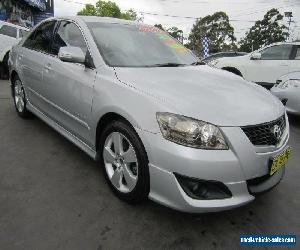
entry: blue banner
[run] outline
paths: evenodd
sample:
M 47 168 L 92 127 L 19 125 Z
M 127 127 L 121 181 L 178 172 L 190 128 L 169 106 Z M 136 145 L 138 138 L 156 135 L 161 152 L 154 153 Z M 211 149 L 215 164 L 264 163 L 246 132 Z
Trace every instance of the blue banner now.
M 240 235 L 240 245 L 243 246 L 295 246 L 296 244 L 296 236 L 294 235 L 272 235 L 268 234 L 264 235 L 255 235 L 248 234 L 246 235 Z

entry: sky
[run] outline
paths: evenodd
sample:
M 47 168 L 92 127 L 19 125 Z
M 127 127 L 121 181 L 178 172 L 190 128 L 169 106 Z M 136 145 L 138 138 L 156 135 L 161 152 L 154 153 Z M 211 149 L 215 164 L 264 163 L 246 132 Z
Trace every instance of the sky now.
M 144 23 L 150 24 L 152 25 L 160 23 L 167 28 L 174 26 L 176 26 L 184 31 L 184 35 L 188 36 L 192 27 L 195 22 L 195 18 L 203 17 L 218 11 L 223 11 L 227 13 L 231 21 L 231 25 L 235 28 L 235 34 L 238 39 L 242 38 L 247 30 L 253 25 L 256 20 L 262 19 L 265 13 L 272 8 L 277 8 L 283 14 L 287 11 L 292 11 L 294 23 L 291 24 L 291 35 L 292 39 L 300 39 L 300 0 L 111 0 L 118 4 L 122 11 L 125 11 L 131 8 L 139 13 L 144 15 Z M 70 16 L 74 15 L 88 3 L 94 4 L 97 0 L 54 0 L 55 12 L 56 16 L 66 15 Z M 284 22 L 287 26 L 287 18 L 285 18 Z M 169 17 L 171 16 L 178 16 L 176 17 Z

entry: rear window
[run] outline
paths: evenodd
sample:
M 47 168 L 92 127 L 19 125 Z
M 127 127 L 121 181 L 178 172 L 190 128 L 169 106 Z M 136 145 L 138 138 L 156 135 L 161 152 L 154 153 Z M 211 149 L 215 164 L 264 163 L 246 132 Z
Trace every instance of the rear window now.
M 0 34 L 15 38 L 17 38 L 17 29 L 13 27 L 7 25 L 3 25 L 0 29 Z

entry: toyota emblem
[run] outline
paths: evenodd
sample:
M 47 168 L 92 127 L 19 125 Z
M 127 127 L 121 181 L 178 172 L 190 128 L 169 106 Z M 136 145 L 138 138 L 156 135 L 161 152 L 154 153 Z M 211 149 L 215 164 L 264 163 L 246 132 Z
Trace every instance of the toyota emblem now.
M 282 131 L 280 126 L 276 125 L 273 127 L 273 131 L 272 131 L 276 139 L 279 141 L 282 135 Z

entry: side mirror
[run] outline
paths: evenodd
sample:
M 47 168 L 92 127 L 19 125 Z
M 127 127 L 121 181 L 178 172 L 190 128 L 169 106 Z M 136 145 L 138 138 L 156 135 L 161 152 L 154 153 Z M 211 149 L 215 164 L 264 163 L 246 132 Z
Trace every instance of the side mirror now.
M 260 60 L 262 55 L 260 54 L 262 53 L 256 52 L 251 55 L 251 60 Z
M 58 56 L 61 61 L 75 63 L 79 63 L 84 64 L 85 62 L 85 57 L 86 57 L 81 48 L 77 47 L 67 46 L 69 47 L 61 47 L 59 51 Z

